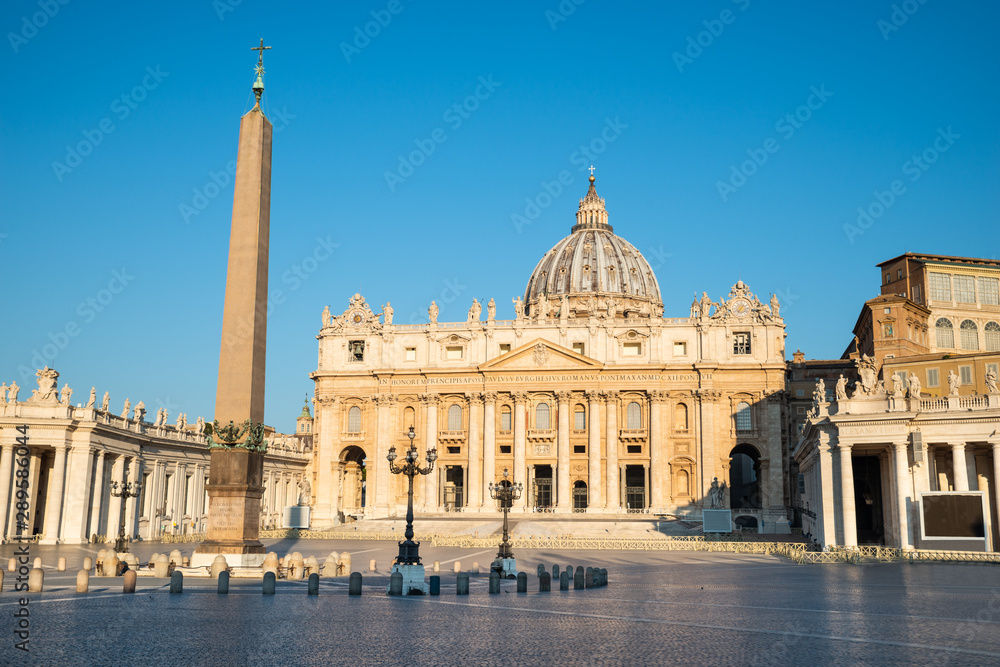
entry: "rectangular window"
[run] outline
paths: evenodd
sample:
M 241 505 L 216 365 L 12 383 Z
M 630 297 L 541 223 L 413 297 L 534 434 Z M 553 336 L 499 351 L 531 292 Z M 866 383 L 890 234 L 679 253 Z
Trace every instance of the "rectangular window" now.
M 501 454 L 510 454 L 511 452 L 511 445 L 500 445 L 499 448 Z
M 953 284 L 955 301 L 961 303 L 976 303 L 975 277 L 969 276 L 955 275 L 953 278 Z
M 736 355 L 751 355 L 751 342 L 749 333 L 735 333 L 734 338 L 733 353 Z
M 582 342 L 576 342 L 572 344 L 572 348 L 574 352 L 580 355 L 585 355 L 585 344 Z
M 928 368 L 926 372 L 927 382 L 927 387 L 935 387 L 939 386 L 939 370 L 936 368 Z
M 636 357 L 641 356 L 641 343 L 635 342 L 628 343 L 623 343 L 623 356 L 628 357 Z
M 969 385 L 973 383 L 972 374 L 972 366 L 960 366 L 959 369 L 960 380 L 963 385 Z
M 405 350 L 405 361 L 417 361 L 417 353 L 415 347 L 406 347 Z
M 934 301 L 951 301 L 951 276 L 947 274 L 931 272 L 929 276 L 930 299 Z
M 500 430 L 503 431 L 511 431 L 511 411 L 501 411 Z
M 902 279 L 903 273 L 903 272 L 902 268 L 898 268 L 900 269 L 897 269 L 897 279 Z
M 511 352 L 511 344 L 507 343 L 501 343 L 499 346 L 500 355 L 501 355 Z
M 581 410 L 574 413 L 574 430 L 586 430 L 586 413 Z
M 627 454 L 642 454 L 642 445 L 633 445 L 629 444 L 631 445 L 627 445 Z
M 446 346 L 446 360 L 459 360 L 463 358 L 463 346 Z
M 805 393 L 803 389 L 797 389 L 796 392 L 796 397 L 804 397 Z
M 805 477 L 804 473 L 798 473 L 798 490 L 800 495 L 805 494 L 806 491 L 805 486 Z
M 673 344 L 673 352 L 674 356 L 681 357 L 687 355 L 687 343 L 683 341 L 675 341 Z
M 586 445 L 574 445 L 574 453 L 577 454 L 586 454 Z
M 889 284 L 891 281 L 891 273 L 886 273 L 885 276 L 885 284 Z
M 922 303 L 921 296 L 921 289 L 920 285 L 914 285 L 912 288 L 913 301 L 919 304 Z
M 805 414 L 806 410 L 805 407 L 801 406 L 800 406 L 798 407 L 797 408 L 797 414 Z
M 1000 279 L 985 277 L 978 278 L 979 292 L 979 303 L 986 305 L 1000 305 Z
M 357 362 L 364 361 L 364 341 L 359 341 L 350 341 L 348 345 L 349 351 L 349 361 Z
M 461 452 L 461 447 L 459 446 L 449 446 L 447 447 L 449 455 L 450 454 L 460 454 Z

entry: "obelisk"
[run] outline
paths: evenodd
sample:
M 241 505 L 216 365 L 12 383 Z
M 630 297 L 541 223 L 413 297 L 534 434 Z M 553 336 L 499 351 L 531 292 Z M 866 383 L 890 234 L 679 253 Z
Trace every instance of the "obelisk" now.
M 224 308 L 214 425 L 210 438 L 211 454 L 208 486 L 209 506 L 207 535 L 192 557 L 191 566 L 210 565 L 217 555 L 224 555 L 230 567 L 256 567 L 262 564 L 265 550 L 258 538 L 263 484 L 263 463 L 266 444 L 262 437 L 263 426 L 268 280 L 268 255 L 272 128 L 260 107 L 263 85 L 262 52 L 267 49 L 261 39 L 256 75 L 253 90 L 256 100 L 254 107 L 241 118 Z

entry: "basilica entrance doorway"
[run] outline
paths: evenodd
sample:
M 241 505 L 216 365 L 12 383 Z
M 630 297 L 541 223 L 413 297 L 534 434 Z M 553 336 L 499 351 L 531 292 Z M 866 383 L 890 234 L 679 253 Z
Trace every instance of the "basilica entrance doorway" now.
M 585 511 L 588 505 L 588 491 L 586 482 L 579 480 L 574 483 L 572 496 L 573 498 L 573 510 L 577 512 L 581 512 Z
M 731 509 L 760 509 L 762 505 L 759 477 L 760 463 L 760 456 L 756 448 L 748 444 L 738 444 L 730 453 L 731 460 L 729 485 L 730 489 Z
M 359 518 L 363 516 L 366 505 L 366 472 L 365 463 L 366 455 L 364 450 L 357 446 L 349 446 L 341 452 L 338 468 L 340 475 L 339 485 L 340 491 L 340 508 L 344 515 Z
M 624 473 L 625 482 L 624 486 L 626 507 L 629 512 L 643 512 L 647 506 L 646 471 L 644 465 L 626 465 Z
M 533 506 L 536 511 L 546 511 L 552 509 L 553 499 L 553 469 L 551 465 L 534 465 L 533 475 L 532 490 Z
M 852 458 L 855 493 L 856 525 L 858 544 L 885 544 L 885 536 L 883 514 L 882 471 L 880 459 L 876 456 L 857 456 Z

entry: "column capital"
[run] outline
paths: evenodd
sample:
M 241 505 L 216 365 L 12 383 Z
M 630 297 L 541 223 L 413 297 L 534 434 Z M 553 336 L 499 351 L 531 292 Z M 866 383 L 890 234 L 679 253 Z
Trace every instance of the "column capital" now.
M 652 390 L 647 392 L 648 400 L 652 403 L 661 403 L 669 398 L 669 392 L 660 390 Z
M 334 396 L 317 396 L 315 400 L 320 406 L 324 407 L 331 406 L 335 405 L 338 401 L 338 397 Z
M 497 401 L 498 395 L 496 391 L 487 391 L 482 393 L 483 399 L 486 403 L 494 403 Z
M 695 389 L 695 395 L 703 402 L 714 402 L 719 400 L 722 395 L 722 391 L 711 389 Z
M 528 399 L 528 395 L 527 392 L 521 391 L 511 392 L 511 395 L 515 403 L 519 405 L 526 403 Z
M 587 401 L 592 403 L 601 402 L 603 393 L 599 391 L 595 390 L 585 390 L 583 393 Z
M 605 403 L 612 404 L 618 401 L 618 392 L 614 390 L 604 390 L 599 393 L 601 398 Z
M 477 407 L 483 405 L 485 398 L 483 392 L 470 392 L 465 395 L 470 404 Z
M 572 397 L 572 392 L 564 390 L 560 390 L 555 392 L 555 397 L 559 403 L 568 403 Z
M 954 449 L 962 449 L 966 448 L 967 444 L 966 442 L 948 442 L 947 444 Z
M 440 403 L 440 396 L 437 394 L 421 394 L 418 398 L 419 401 L 427 404 L 428 405 L 436 405 Z

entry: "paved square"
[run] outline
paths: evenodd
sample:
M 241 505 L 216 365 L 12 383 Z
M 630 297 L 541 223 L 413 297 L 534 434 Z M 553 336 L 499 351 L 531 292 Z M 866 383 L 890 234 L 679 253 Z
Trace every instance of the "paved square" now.
M 485 569 L 493 553 L 425 546 L 421 549 L 426 565 L 441 561 L 441 597 L 391 598 L 385 596 L 387 566 L 396 546 L 388 542 L 285 540 L 267 546 L 282 555 L 293 550 L 321 558 L 334 549 L 353 553 L 353 570 L 364 572 L 364 596 L 348 597 L 346 578 L 322 579 L 320 597 L 307 597 L 305 581 L 279 582 L 276 596 L 261 596 L 259 582 L 233 579 L 229 596 L 215 593 L 215 581 L 187 577 L 184 595 L 168 595 L 166 580 L 140 576 L 136 595 L 122 596 L 120 579 L 92 578 L 90 594 L 75 594 L 75 573 L 84 556 L 97 550 L 88 547 L 31 547 L 48 565 L 60 553 L 70 560 L 65 574 L 46 566 L 46 593 L 31 595 L 30 655 L 14 649 L 12 612 L 18 607 L 8 572 L 0 602 L 6 642 L 0 649 L 1 664 L 304 665 L 308 664 L 397 665 L 701 664 L 732 665 L 801 664 L 997 664 L 1000 660 L 1000 568 L 986 565 L 795 565 L 777 557 L 693 552 L 517 551 L 519 566 L 529 573 L 529 594 L 516 594 L 514 581 L 504 582 L 500 595 L 489 595 L 486 575 L 472 575 L 470 596 L 455 596 L 454 558 L 467 570 L 475 560 Z M 535 567 L 537 563 L 607 567 L 610 585 L 592 590 L 539 593 Z M 137 545 L 140 556 L 172 545 L 188 554 L 193 546 L 153 544 Z M 376 558 L 380 572 L 367 574 L 368 559 Z M 0 554 L 8 558 L 14 546 L 3 545 Z

